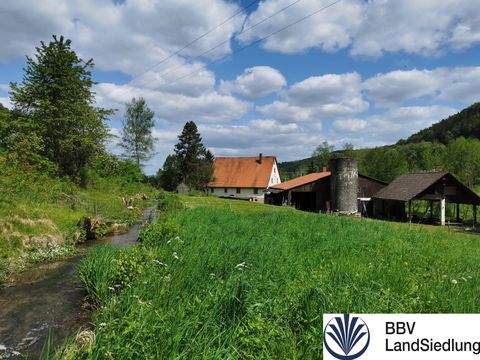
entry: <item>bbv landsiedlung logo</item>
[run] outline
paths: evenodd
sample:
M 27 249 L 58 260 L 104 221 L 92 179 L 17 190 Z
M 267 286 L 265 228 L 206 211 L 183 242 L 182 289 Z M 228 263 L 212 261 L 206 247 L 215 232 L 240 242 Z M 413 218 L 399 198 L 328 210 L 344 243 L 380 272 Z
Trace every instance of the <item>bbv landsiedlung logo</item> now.
M 335 316 L 325 325 L 324 332 L 324 346 L 328 353 L 337 359 L 342 360 L 353 360 L 361 357 L 367 349 L 370 343 L 370 334 L 368 326 L 360 317 L 345 314 L 342 316 Z

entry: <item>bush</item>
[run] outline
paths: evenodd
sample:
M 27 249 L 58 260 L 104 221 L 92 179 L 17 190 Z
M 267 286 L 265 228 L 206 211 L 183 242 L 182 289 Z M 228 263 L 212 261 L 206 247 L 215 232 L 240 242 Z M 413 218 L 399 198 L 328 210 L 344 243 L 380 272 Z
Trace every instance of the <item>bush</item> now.
M 168 192 L 164 191 L 160 191 L 156 197 L 158 210 L 165 212 L 179 210 L 183 209 L 184 207 L 183 203 L 179 199 L 178 195 Z
M 139 235 L 138 241 L 144 244 L 149 245 L 165 243 L 180 235 L 180 225 L 176 221 L 169 217 L 165 217 L 159 222 L 152 224 L 145 229 L 142 230 Z

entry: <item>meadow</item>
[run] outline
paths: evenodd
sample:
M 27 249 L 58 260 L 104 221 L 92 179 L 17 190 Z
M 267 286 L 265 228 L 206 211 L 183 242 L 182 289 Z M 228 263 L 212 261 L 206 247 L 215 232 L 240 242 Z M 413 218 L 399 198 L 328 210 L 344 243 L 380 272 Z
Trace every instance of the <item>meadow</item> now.
M 274 358 L 321 358 L 322 344 L 322 313 L 335 312 L 473 313 L 480 311 L 480 265 L 480 237 L 437 228 L 298 212 L 292 209 L 205 197 L 177 197 L 165 194 L 160 197 L 160 209 L 165 211 L 159 220 L 141 233 L 141 244 L 128 249 L 97 247 L 84 259 L 79 268 L 79 277 L 85 285 L 91 301 L 97 306 L 93 321 L 95 337 L 86 342 L 71 341 L 54 356 L 60 358 L 106 359 L 219 358 L 269 359 Z
M 10 163 L 0 155 L 0 283 L 7 274 L 20 271 L 35 262 L 58 259 L 70 255 L 76 251 L 75 244 L 84 240 L 84 234 L 78 224 L 83 217 L 95 218 L 103 224 L 108 221 L 127 224 L 137 219 L 145 202 L 137 197 L 134 201 L 134 210 L 128 210 L 122 202 L 122 197 L 131 197 L 140 194 L 154 195 L 153 189 L 145 184 L 130 182 L 120 177 L 95 178 L 88 187 L 81 187 L 66 178 L 53 177 L 41 172 L 30 170 L 24 170 Z

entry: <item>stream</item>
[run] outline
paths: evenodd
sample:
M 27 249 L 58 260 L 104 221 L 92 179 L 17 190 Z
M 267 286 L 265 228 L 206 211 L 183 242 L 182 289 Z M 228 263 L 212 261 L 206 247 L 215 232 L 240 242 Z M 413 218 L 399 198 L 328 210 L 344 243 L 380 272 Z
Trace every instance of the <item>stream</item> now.
M 74 334 L 81 328 L 89 328 L 91 311 L 88 305 L 84 300 L 85 292 L 75 276 L 75 268 L 87 251 L 82 251 L 82 254 L 65 260 L 37 265 L 33 268 L 16 276 L 13 285 L 0 289 L 0 359 L 11 359 L 27 357 L 31 359 L 39 358 L 45 344 L 49 338 L 54 346 L 60 344 L 68 337 Z M 142 221 L 133 225 L 127 233 L 123 234 L 110 236 L 91 241 L 84 246 L 88 247 L 99 244 L 110 244 L 118 246 L 129 246 L 135 244 L 140 230 L 145 222 L 150 220 L 153 213 L 153 207 L 145 211 Z

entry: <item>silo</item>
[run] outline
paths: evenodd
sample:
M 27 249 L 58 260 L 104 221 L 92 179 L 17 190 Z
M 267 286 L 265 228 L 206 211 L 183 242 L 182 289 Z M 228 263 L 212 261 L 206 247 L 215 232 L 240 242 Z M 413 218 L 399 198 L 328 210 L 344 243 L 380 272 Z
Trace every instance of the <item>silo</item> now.
M 331 178 L 331 190 L 332 208 L 334 212 L 349 215 L 358 213 L 357 195 L 358 187 L 358 169 L 356 160 L 352 158 L 340 155 L 336 155 L 330 160 Z

